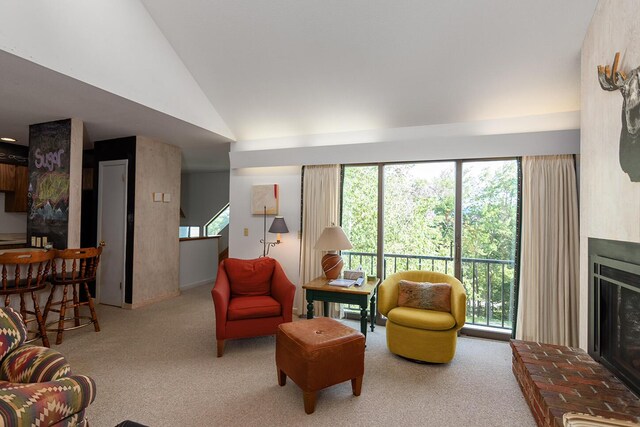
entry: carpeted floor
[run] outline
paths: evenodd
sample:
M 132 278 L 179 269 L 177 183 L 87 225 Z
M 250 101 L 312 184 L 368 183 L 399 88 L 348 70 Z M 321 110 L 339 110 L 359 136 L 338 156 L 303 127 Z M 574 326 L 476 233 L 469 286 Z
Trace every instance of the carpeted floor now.
M 302 393 L 290 380 L 285 387 L 278 387 L 274 360 L 275 338 L 271 337 L 229 341 L 223 358 L 215 357 L 214 314 L 209 284 L 183 292 L 180 297 L 131 311 L 99 305 L 100 334 L 88 328 L 66 332 L 63 344 L 55 347 L 68 357 L 74 372 L 92 376 L 97 384 L 97 399 L 87 412 L 92 427 L 113 426 L 126 419 L 151 426 L 283 426 L 287 425 L 376 426 L 535 426 L 534 422 L 511 370 L 511 354 L 507 343 L 463 337 L 459 339 L 456 358 L 448 365 L 417 364 L 392 355 L 386 348 L 384 327 L 378 327 L 368 334 L 362 395 L 358 397 L 352 396 L 350 381 L 319 392 L 315 414 L 306 415 L 303 408 Z M 357 322 L 346 321 L 351 327 L 358 328 Z

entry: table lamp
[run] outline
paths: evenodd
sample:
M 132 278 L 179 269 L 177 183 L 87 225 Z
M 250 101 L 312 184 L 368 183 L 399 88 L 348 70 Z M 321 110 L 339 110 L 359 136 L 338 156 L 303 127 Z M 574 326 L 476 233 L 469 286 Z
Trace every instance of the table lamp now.
M 353 247 L 351 243 L 340 226 L 329 226 L 324 229 L 314 247 L 317 250 L 328 251 L 323 257 L 321 263 L 325 276 L 329 279 L 334 279 L 338 278 L 342 270 L 343 265 L 343 261 L 341 257 L 338 253 L 339 250 L 351 249 Z

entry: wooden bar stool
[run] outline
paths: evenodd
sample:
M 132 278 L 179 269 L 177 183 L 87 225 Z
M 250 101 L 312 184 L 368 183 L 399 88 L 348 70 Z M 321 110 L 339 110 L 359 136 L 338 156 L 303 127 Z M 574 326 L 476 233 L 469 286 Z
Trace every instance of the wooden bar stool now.
M 84 248 L 60 250 L 56 251 L 56 258 L 61 260 L 58 272 L 58 262 L 53 262 L 53 271 L 51 279 L 52 288 L 45 307 L 44 315 L 45 320 L 50 312 L 60 313 L 57 321 L 47 323 L 47 326 L 57 324 L 57 328 L 46 330 L 57 332 L 56 344 L 61 344 L 63 339 L 63 332 L 94 324 L 95 331 L 100 332 L 99 325 L 88 283 L 95 280 L 100 257 L 102 250 L 102 246 L 95 248 Z M 80 306 L 89 306 L 90 316 L 81 316 L 80 311 Z M 61 300 L 53 302 L 54 294 L 58 287 L 62 288 Z M 86 301 L 80 301 L 79 295 L 82 291 L 81 286 L 85 293 Z M 73 308 L 73 317 L 65 317 L 67 310 Z M 74 325 L 65 327 L 65 322 L 73 321 Z M 72 291 L 72 297 L 68 297 L 69 286 Z M 60 306 L 57 310 L 54 306 Z
M 20 295 L 20 313 L 29 333 L 36 335 L 25 342 L 31 342 L 41 338 L 44 347 L 49 347 L 44 318 L 40 310 L 36 293 L 44 288 L 55 256 L 55 251 L 32 250 L 20 252 L 8 251 L 0 254 L 1 275 L 0 282 L 1 286 L 0 294 L 5 296 L 4 301 L 5 307 L 10 305 L 12 295 Z M 24 295 L 28 292 L 31 296 L 33 306 L 32 310 L 27 309 Z M 29 331 L 28 324 L 35 321 L 37 325 L 36 331 Z M 28 315 L 35 316 L 28 319 Z

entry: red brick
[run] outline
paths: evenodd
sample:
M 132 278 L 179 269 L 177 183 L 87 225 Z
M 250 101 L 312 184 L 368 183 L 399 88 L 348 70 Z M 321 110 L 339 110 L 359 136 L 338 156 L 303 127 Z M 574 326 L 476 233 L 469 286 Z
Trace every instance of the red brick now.
M 579 412 L 584 411 L 584 406 L 579 404 L 569 403 L 564 400 L 560 398 L 548 398 L 544 399 L 550 408 L 557 408 L 565 410 L 566 412 L 570 411 L 575 412 Z
M 546 383 L 539 382 L 535 382 L 536 386 L 540 388 L 542 390 L 554 391 L 560 393 L 567 394 L 571 394 L 578 395 L 578 392 L 572 388 L 564 386 L 562 386 Z
M 584 384 L 588 384 L 598 386 L 604 385 L 602 379 L 595 379 L 585 378 L 578 376 L 567 376 L 566 378 L 567 382 L 574 383 Z
M 568 395 L 563 395 L 567 403 L 579 405 L 584 406 L 585 410 L 589 408 L 604 410 L 609 410 L 609 406 L 607 406 L 607 403 L 601 400 L 590 398 L 570 396 Z
M 562 413 L 570 411 L 596 414 L 611 418 L 625 419 L 640 422 L 640 400 L 624 384 L 601 365 L 593 360 L 581 349 L 518 341 L 512 341 L 513 359 L 512 370 L 539 427 L 562 426 Z
M 537 365 L 546 367 L 550 368 L 554 368 L 553 362 L 545 360 L 531 359 L 533 358 L 525 357 L 527 358 L 522 358 L 523 363 L 524 361 L 525 367 L 528 367 L 528 365 Z
M 549 378 L 544 375 L 534 374 L 536 375 L 530 375 L 530 377 L 533 381 L 546 382 L 552 382 L 552 379 Z
M 556 364 L 557 368 L 562 370 L 563 371 L 576 371 L 593 373 L 592 367 L 588 365 L 580 364 L 574 364 L 567 362 L 560 362 Z

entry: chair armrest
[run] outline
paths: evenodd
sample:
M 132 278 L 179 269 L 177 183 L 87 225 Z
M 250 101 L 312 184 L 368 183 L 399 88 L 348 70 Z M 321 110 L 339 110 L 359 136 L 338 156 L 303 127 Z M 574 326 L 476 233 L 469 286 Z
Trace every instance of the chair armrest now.
M 387 316 L 390 311 L 397 306 L 398 296 L 398 284 L 400 279 L 396 274 L 392 274 L 379 285 L 378 292 L 378 310 L 382 315 Z
M 280 303 L 282 308 L 282 314 L 285 322 L 291 322 L 292 318 L 293 302 L 296 288 L 294 284 L 290 281 L 279 263 L 276 263 L 273 275 L 272 277 L 271 290 L 272 297 Z
M 228 277 L 224 265 L 224 260 L 220 262 L 214 287 L 211 291 L 216 315 L 216 337 L 219 339 L 224 339 L 225 337 L 226 322 L 230 296 L 230 286 Z
M 90 405 L 94 401 L 96 393 L 96 384 L 91 378 L 80 375 L 76 375 L 56 380 L 37 383 L 25 384 L 5 382 L 0 382 L 0 425 L 13 426 L 33 426 L 38 425 L 47 426 L 56 424 L 73 414 L 79 413 Z
M 456 280 L 457 283 L 451 283 L 451 312 L 454 317 L 456 321 L 455 329 L 460 329 L 464 326 L 466 319 L 466 293 L 463 286 L 460 282 Z
M 69 364 L 63 355 L 56 350 L 44 347 L 31 345 L 23 345 L 5 357 L 0 366 L 0 377 L 4 380 L 14 383 L 37 383 L 55 380 L 71 375 L 71 369 Z

